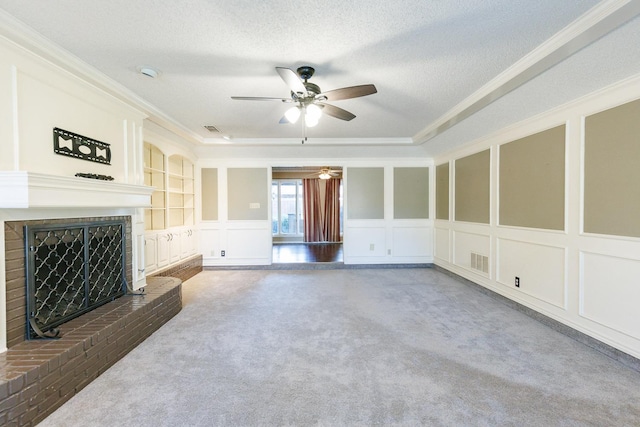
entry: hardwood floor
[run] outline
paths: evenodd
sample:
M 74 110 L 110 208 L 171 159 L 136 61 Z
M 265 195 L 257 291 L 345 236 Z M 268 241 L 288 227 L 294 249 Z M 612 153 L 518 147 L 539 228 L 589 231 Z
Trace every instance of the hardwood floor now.
M 343 262 L 343 256 L 342 243 L 279 243 L 273 245 L 273 263 L 318 263 Z

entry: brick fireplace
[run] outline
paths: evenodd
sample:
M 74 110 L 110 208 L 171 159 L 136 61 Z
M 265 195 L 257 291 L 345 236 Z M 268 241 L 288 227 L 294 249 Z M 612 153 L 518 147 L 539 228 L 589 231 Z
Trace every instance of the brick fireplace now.
M 126 354 L 181 310 L 181 280 L 168 277 L 148 278 L 144 292 L 131 292 L 58 326 L 61 338 L 52 340 L 35 339 L 27 341 L 27 305 L 25 256 L 25 226 L 31 227 L 67 225 L 108 222 L 121 222 L 125 228 L 124 269 L 127 283 L 131 283 L 133 270 L 131 216 L 98 216 L 94 217 L 8 221 L 4 221 L 5 251 L 5 262 L 7 351 L 0 355 L 0 424 L 35 425 Z
M 0 425 L 35 425 L 130 351 L 181 310 L 181 280 L 169 277 L 144 278 L 144 226 L 141 208 L 149 206 L 152 188 L 135 184 L 102 181 L 21 171 L 0 171 L 0 245 L 4 245 L 4 256 L 0 261 L 0 305 L 5 305 L 4 311 L 0 311 Z M 24 226 L 51 225 L 109 220 L 116 218 L 125 221 L 124 276 L 131 292 L 57 326 L 60 330 L 60 338 L 53 340 L 26 340 L 27 302 L 26 292 Z M 132 170 L 131 182 L 136 181 Z
M 25 340 L 29 330 L 26 319 L 27 311 L 26 272 L 25 251 L 25 239 L 24 230 L 25 226 L 29 227 L 48 226 L 53 227 L 61 225 L 70 226 L 91 223 L 97 224 L 106 222 L 121 221 L 125 226 L 125 264 L 124 269 L 127 283 L 131 283 L 132 277 L 132 267 L 131 220 L 129 216 L 108 216 L 100 217 L 23 221 L 5 221 L 5 249 L 7 318 L 6 322 L 7 338 L 7 347 L 9 348 Z

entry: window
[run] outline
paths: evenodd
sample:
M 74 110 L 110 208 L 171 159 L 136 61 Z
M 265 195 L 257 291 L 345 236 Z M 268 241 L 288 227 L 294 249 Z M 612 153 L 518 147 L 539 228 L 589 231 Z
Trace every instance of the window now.
M 274 179 L 272 182 L 272 231 L 273 235 L 285 235 L 289 236 L 302 235 L 304 231 L 303 204 L 303 188 L 301 179 L 294 179 L 286 180 Z

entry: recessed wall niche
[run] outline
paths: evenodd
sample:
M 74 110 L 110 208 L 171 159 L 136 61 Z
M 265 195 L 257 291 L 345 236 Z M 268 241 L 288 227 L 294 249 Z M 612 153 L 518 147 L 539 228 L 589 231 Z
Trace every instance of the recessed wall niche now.
M 563 125 L 499 146 L 499 223 L 503 225 L 558 230 L 564 230 L 565 174 L 565 136 L 566 126 Z
M 462 221 L 488 224 L 490 219 L 490 150 L 485 150 L 478 153 L 455 160 L 455 221 Z
M 584 118 L 585 120 L 584 175 L 584 232 L 592 233 L 636 237 L 640 237 L 640 169 L 637 164 L 640 157 L 640 99 Z

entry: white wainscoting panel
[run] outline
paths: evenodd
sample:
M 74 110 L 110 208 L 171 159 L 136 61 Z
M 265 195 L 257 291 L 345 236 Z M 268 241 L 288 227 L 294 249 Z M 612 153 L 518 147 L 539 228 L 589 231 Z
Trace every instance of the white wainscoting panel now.
M 449 229 L 435 228 L 435 257 L 447 262 L 451 262 L 450 257 L 450 248 Z
M 566 310 L 566 252 L 564 248 L 499 238 L 497 242 L 497 281 L 506 286 L 516 289 L 535 298 Z M 515 288 L 515 277 L 519 278 L 520 288 Z
M 454 264 L 481 274 L 484 274 L 471 268 L 471 253 L 474 253 L 485 256 L 490 258 L 490 240 L 489 236 L 458 231 L 453 231 L 454 255 Z
M 580 315 L 586 318 L 640 340 L 640 260 L 586 252 L 581 252 L 580 297 L 581 302 Z
M 221 231 L 218 229 L 202 229 L 200 232 L 200 246 L 202 254 L 204 259 L 211 258 L 220 258 L 221 240 Z
M 385 226 L 379 227 L 350 227 L 345 230 L 344 242 L 343 246 L 345 261 L 349 258 L 354 257 L 382 257 L 386 256 L 387 252 L 385 233 Z
M 244 261 L 248 264 L 254 263 L 263 264 L 269 264 L 271 260 L 272 247 L 271 236 L 271 229 L 227 229 L 227 248 L 220 248 L 225 250 L 225 257 L 229 262 L 240 261 Z
M 421 227 L 394 227 L 392 231 L 393 245 L 391 254 L 395 257 L 433 257 L 433 233 L 431 228 Z

